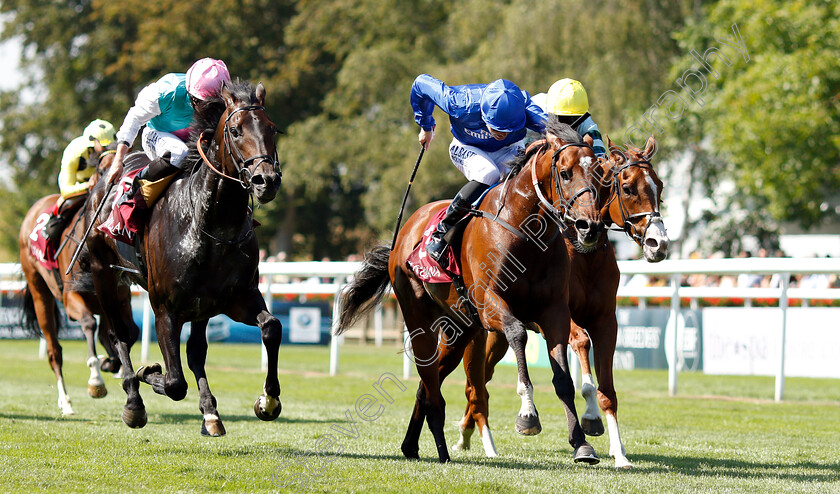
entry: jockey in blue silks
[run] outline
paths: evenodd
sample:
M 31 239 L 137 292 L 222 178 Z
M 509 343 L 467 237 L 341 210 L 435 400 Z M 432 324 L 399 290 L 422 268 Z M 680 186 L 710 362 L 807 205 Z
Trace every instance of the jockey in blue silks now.
M 466 177 L 469 181 L 456 195 L 426 246 L 426 250 L 432 258 L 439 262 L 446 246 L 444 235 L 459 220 L 474 201 L 487 189 L 499 181 L 509 170 L 507 164 L 524 149 L 523 141 L 528 129 L 543 133 L 547 114 L 530 100 L 530 95 L 508 80 L 499 79 L 488 84 L 476 84 L 449 86 L 427 74 L 416 77 L 411 89 L 410 99 L 416 122 L 421 128 L 418 138 L 426 150 L 434 137 L 435 121 L 433 117 L 434 106 L 438 106 L 449 116 L 453 138 L 449 148 L 450 157 L 453 163 Z

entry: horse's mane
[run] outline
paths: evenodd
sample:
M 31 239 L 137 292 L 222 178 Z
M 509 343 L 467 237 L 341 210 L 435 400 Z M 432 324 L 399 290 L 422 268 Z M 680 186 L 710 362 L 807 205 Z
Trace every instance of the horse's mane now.
M 190 157 L 198 160 L 199 156 L 196 150 L 197 143 L 202 133 L 206 131 L 213 132 L 217 127 L 222 116 L 227 108 L 220 95 L 203 100 L 193 99 L 194 115 L 190 130 L 190 138 L 188 142 Z M 257 104 L 254 85 L 248 81 L 243 81 L 238 78 L 234 81 L 226 83 L 226 87 L 235 100 L 242 101 L 250 105 Z
M 583 143 L 583 137 L 569 125 L 560 121 L 557 116 L 550 113 L 545 126 L 545 134 L 550 134 L 567 143 Z M 549 141 L 545 139 L 534 143 L 523 152 L 519 153 L 508 165 L 510 169 L 509 178 L 515 176 L 533 156 L 549 147 Z

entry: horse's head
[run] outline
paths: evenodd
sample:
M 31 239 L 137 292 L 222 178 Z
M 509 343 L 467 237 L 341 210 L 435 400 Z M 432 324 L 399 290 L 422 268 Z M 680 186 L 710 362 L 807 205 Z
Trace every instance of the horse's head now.
M 659 262 L 667 256 L 670 242 L 660 212 L 660 204 L 663 185 L 652 166 L 650 159 L 655 153 L 656 147 L 655 139 L 651 136 L 647 142 L 645 149 L 632 148 L 624 152 L 617 148 L 607 139 L 610 150 L 610 158 L 605 167 L 605 183 L 609 184 L 611 189 L 609 201 L 603 206 L 602 215 L 622 229 L 642 248 L 645 259 L 649 262 Z
M 560 122 L 552 115 L 546 125 L 547 150 L 538 158 L 539 162 L 532 170 L 532 179 L 537 187 L 538 194 L 541 194 L 537 182 L 548 188 L 550 197 L 563 222 L 573 224 L 577 235 L 567 235 L 578 251 L 587 252 L 595 248 L 604 229 L 604 225 L 600 214 L 597 184 L 594 172 L 596 160 L 592 147 L 583 141 L 580 135 L 569 126 Z
M 221 162 L 225 174 L 238 178 L 246 188 L 250 188 L 257 200 L 261 203 L 269 202 L 274 198 L 281 183 L 281 175 L 278 164 L 274 137 L 277 133 L 277 128 L 267 115 L 264 106 L 266 91 L 261 82 L 254 88 L 250 83 L 235 83 L 231 85 L 224 83 L 220 95 L 226 108 L 218 124 L 215 137 L 219 150 L 216 157 Z

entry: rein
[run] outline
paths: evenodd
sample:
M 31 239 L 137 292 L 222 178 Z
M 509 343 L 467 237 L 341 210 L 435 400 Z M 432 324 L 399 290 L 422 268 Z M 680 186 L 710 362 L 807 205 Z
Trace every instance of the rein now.
M 604 207 L 609 207 L 612 202 L 617 199 L 622 223 L 618 228 L 610 228 L 614 231 L 622 231 L 634 240 L 639 246 L 643 242 L 645 233 L 650 226 L 655 223 L 664 223 L 657 207 L 653 211 L 630 214 L 627 207 L 620 193 L 620 173 L 634 166 L 644 169 L 654 170 L 649 160 L 634 160 L 624 165 L 613 173 L 612 188 L 611 198 Z M 645 231 L 641 234 L 637 233 L 633 220 L 643 217 L 648 219 Z
M 552 157 L 551 174 L 557 196 L 563 203 L 563 211 L 559 210 L 550 202 L 544 196 L 538 184 L 539 182 L 536 172 L 536 166 L 531 166 L 532 183 L 539 199 L 541 204 L 563 224 L 568 221 L 573 221 L 577 220 L 568 213 L 575 200 L 587 192 L 591 192 L 593 195 L 597 195 L 597 191 L 591 185 L 583 187 L 576 192 L 569 200 L 566 200 L 559 185 L 559 178 L 556 165 L 561 152 L 570 147 L 584 147 L 592 149 L 587 143 L 571 143 L 563 145 L 554 152 Z

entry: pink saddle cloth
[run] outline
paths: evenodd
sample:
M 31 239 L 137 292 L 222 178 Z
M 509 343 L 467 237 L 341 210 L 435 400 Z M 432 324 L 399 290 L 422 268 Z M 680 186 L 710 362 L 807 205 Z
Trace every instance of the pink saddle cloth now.
M 29 236 L 29 246 L 30 252 L 34 258 L 38 260 L 42 265 L 48 269 L 58 269 L 58 263 L 55 257 L 57 249 L 56 244 L 48 241 L 45 230 L 45 226 L 56 210 L 55 204 L 49 204 L 41 213 L 37 218 L 33 229 Z
M 114 239 L 133 246 L 137 235 L 141 231 L 145 216 L 142 212 L 147 208 L 141 193 L 134 194 L 134 198 L 122 201 L 124 195 L 131 188 L 134 177 L 143 169 L 141 168 L 124 175 L 116 187 L 117 191 L 114 196 L 113 203 L 108 219 L 96 228 Z
M 443 208 L 431 219 L 424 230 L 421 242 L 409 256 L 406 261 L 407 266 L 411 269 L 418 278 L 425 282 L 432 283 L 452 283 L 452 276 L 461 276 L 461 270 L 456 257 L 452 251 L 451 247 L 447 245 L 444 251 L 443 256 L 445 268 L 432 259 L 428 254 L 425 247 L 431 236 L 436 229 L 438 224 L 446 213 L 446 208 Z

